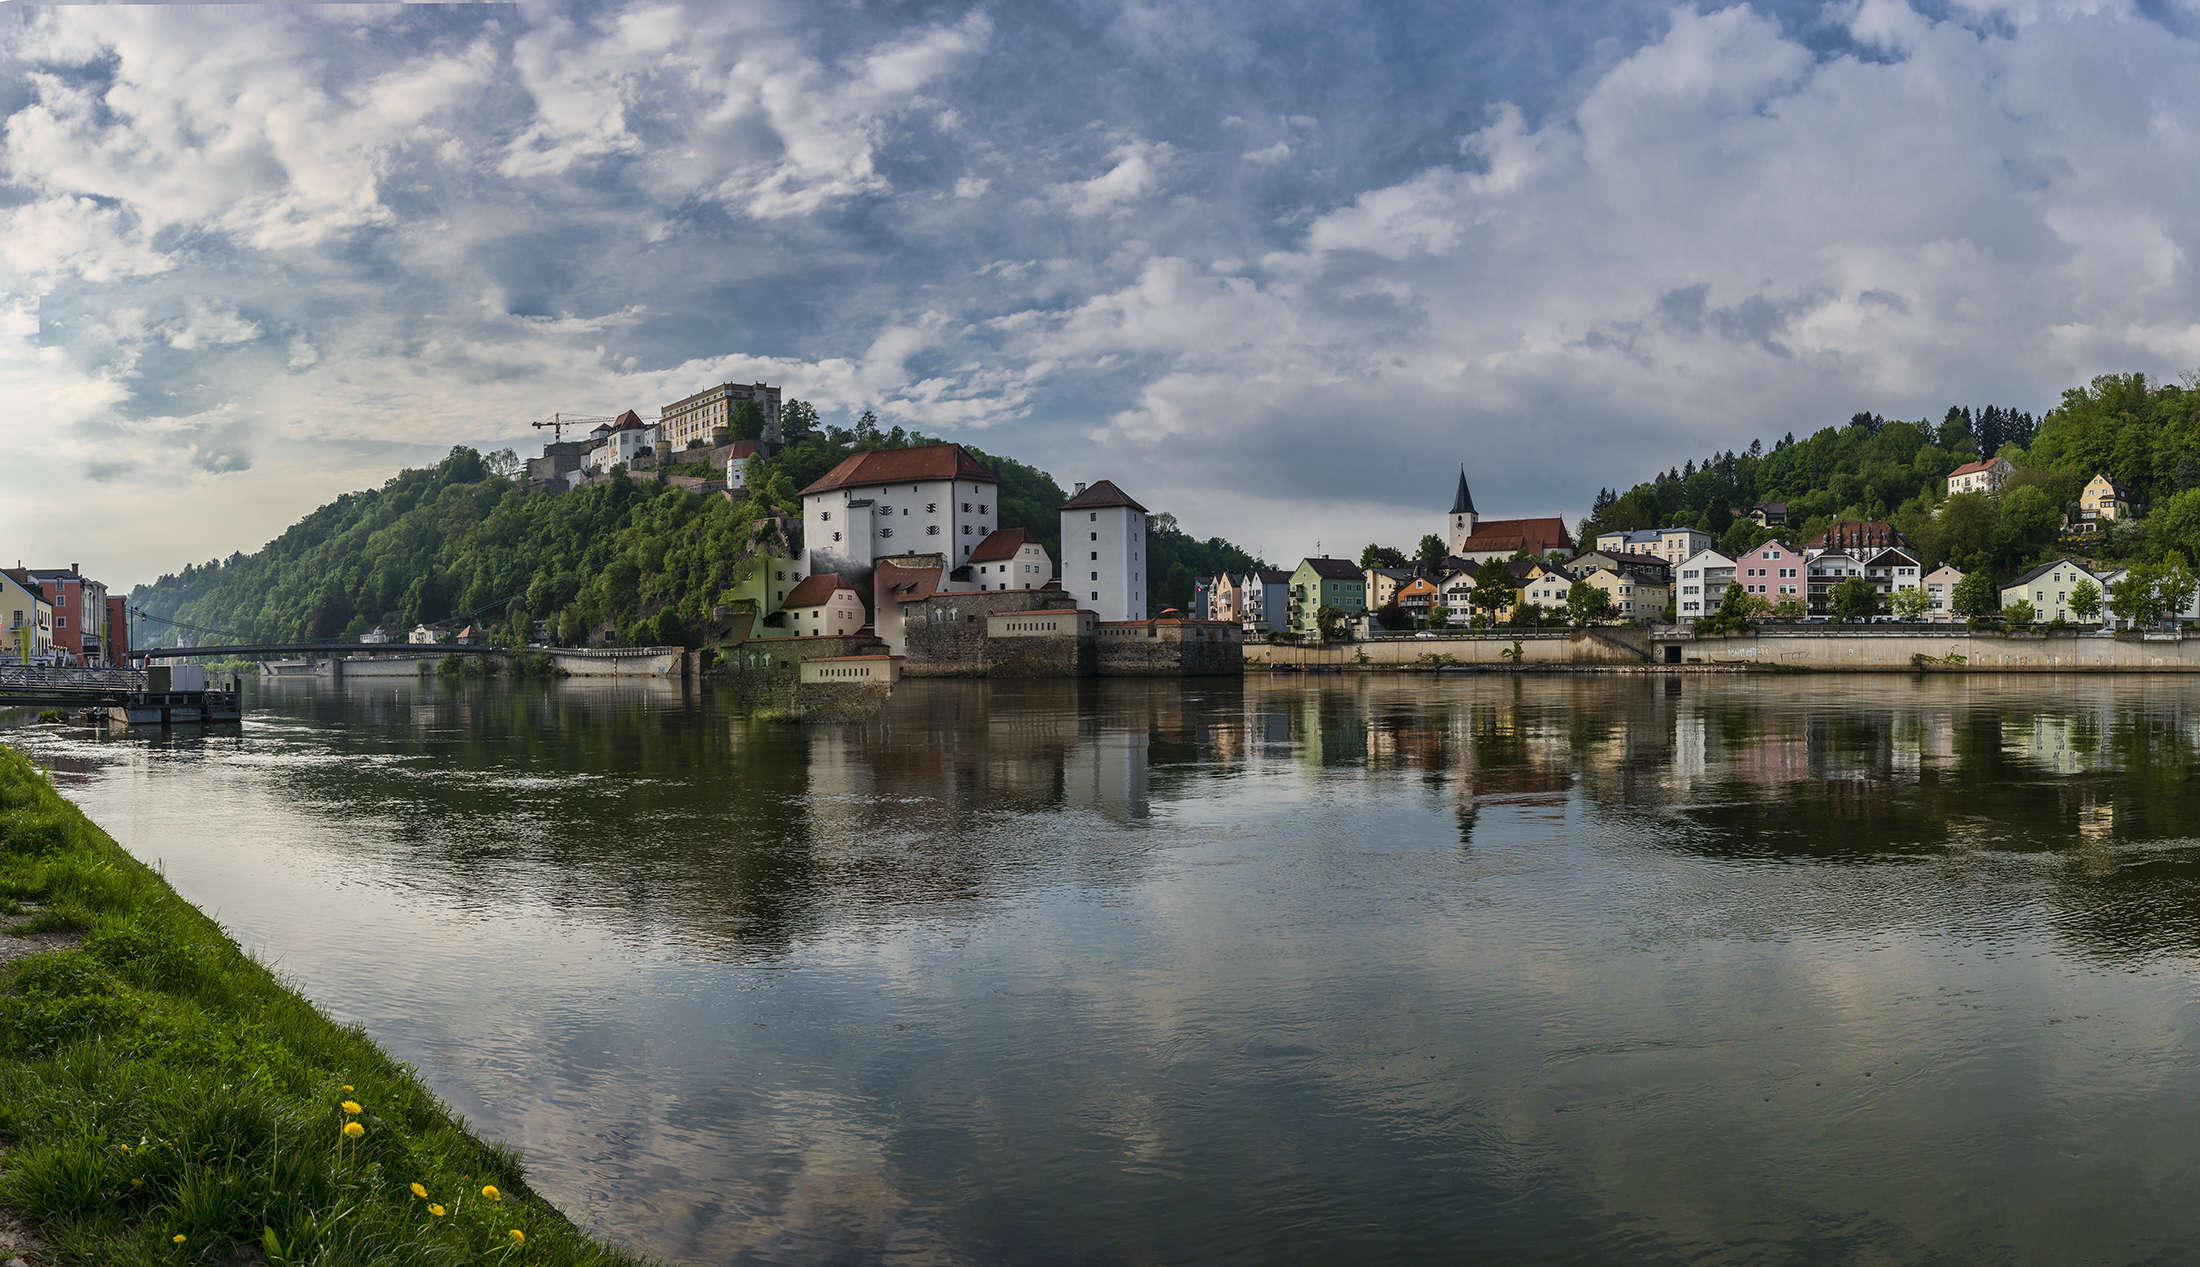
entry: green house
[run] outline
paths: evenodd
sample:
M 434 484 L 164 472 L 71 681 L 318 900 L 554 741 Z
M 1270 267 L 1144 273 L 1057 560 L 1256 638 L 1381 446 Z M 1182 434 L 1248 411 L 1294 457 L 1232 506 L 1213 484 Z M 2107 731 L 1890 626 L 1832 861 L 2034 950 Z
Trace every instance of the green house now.
M 1366 611 L 1366 581 L 1362 569 L 1353 561 L 1331 558 L 1306 558 L 1299 563 L 1290 580 L 1290 627 L 1306 636 L 1319 633 L 1317 617 L 1321 607 L 1336 606 L 1348 616 L 1357 616 Z

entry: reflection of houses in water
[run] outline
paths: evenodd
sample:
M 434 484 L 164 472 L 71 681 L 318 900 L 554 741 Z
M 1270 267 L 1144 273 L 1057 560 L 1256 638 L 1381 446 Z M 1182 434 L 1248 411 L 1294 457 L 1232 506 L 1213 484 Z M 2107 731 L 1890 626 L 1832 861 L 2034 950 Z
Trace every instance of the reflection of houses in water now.
M 1062 770 L 1063 801 L 1070 807 L 1095 811 L 1115 821 L 1140 820 L 1149 816 L 1149 767 L 1150 733 L 1143 729 L 1104 728 L 1082 737 L 1066 755 Z
M 2117 768 L 2118 763 L 2104 751 L 2102 718 L 2092 710 L 2052 714 L 2004 715 L 1999 728 L 2002 754 L 2047 772 L 2064 775 Z

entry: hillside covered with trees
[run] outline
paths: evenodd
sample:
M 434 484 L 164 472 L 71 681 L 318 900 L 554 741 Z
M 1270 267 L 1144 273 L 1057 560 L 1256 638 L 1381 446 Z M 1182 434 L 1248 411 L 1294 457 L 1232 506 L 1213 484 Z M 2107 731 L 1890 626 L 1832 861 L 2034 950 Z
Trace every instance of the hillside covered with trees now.
M 2041 419 L 2016 409 L 1952 407 L 1938 420 L 1894 420 L 1859 412 L 1844 425 L 1694 459 L 1623 492 L 1602 490 L 1580 532 L 1585 541 L 1604 531 L 1680 525 L 1710 531 L 1730 554 L 1776 536 L 1800 545 L 1838 519 L 1887 519 L 1911 541 L 1927 570 L 1944 563 L 2005 578 L 2062 550 L 2125 563 L 2200 559 L 2200 383 L 2159 384 L 2137 374 L 2103 376 L 2067 392 Z M 2104 533 L 2080 543 L 2062 537 L 2066 516 L 2073 520 L 2080 490 L 2097 473 L 2107 473 L 2130 489 L 2141 505 L 2139 517 L 2106 523 Z M 1946 476 L 1959 465 L 1997 454 L 2012 461 L 2016 475 L 1998 495 L 1946 493 Z M 1747 519 L 1749 508 L 1760 502 L 1786 502 L 1789 526 L 1768 532 Z
M 868 412 L 851 428 L 820 426 L 807 404 L 790 400 L 783 415 L 790 443 L 774 457 L 750 459 L 745 500 L 691 493 L 643 474 L 557 494 L 528 490 L 509 451 L 489 456 L 461 446 L 432 468 L 404 470 L 378 489 L 345 494 L 309 514 L 260 550 L 188 567 L 133 590 L 130 604 L 146 613 L 136 631 L 142 645 L 250 640 L 353 639 L 380 623 L 406 628 L 470 618 L 502 638 L 518 638 L 534 621 L 548 621 L 561 641 L 578 641 L 608 621 L 627 643 L 694 643 L 707 627 L 712 610 L 752 566 L 754 523 L 772 512 L 799 516 L 799 491 L 855 451 L 933 443 L 898 427 L 883 431 Z M 1262 565 L 1222 538 L 1193 539 L 1165 512 L 1149 519 L 1149 610 L 1186 604 L 1195 576 Z M 1032 466 L 971 449 L 1000 479 L 1000 523 L 1030 528 L 1059 558 L 1059 507 L 1067 496 L 1052 477 Z

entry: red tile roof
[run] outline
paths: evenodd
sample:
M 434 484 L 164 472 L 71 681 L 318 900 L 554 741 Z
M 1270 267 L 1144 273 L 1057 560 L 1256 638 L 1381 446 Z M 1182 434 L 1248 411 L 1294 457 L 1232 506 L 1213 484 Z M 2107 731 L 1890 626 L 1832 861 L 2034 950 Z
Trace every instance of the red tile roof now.
M 1110 481 L 1103 479 L 1090 485 L 1064 503 L 1061 509 L 1067 510 L 1123 507 L 1147 514 L 1146 508 L 1132 499 Z
M 1025 529 L 1019 527 L 997 529 L 986 537 L 975 549 L 967 561 L 972 564 L 1012 559 L 1025 544 L 1037 544 L 1037 539 Z
M 787 609 L 822 605 L 829 600 L 835 592 L 845 589 L 852 592 L 852 588 L 837 573 L 821 573 L 804 579 L 794 587 L 782 605 Z
M 1479 521 L 1473 535 L 1460 544 L 1458 553 L 1512 552 L 1523 549 L 1532 554 L 1543 554 L 1554 548 L 1571 549 L 1573 543 L 1560 517 Z
M 804 496 L 850 487 L 863 487 L 929 480 L 959 480 L 995 484 L 997 478 L 958 444 L 949 443 L 894 450 L 878 450 L 853 454 L 800 492 Z
M 906 566 L 890 562 L 879 562 L 874 569 L 874 601 L 881 604 L 889 600 L 902 603 L 917 601 L 937 593 L 943 570 L 938 566 Z
M 1987 471 L 2002 461 L 1999 457 L 1982 461 L 1976 461 L 1964 464 L 1956 468 L 1949 473 L 1949 478 Z

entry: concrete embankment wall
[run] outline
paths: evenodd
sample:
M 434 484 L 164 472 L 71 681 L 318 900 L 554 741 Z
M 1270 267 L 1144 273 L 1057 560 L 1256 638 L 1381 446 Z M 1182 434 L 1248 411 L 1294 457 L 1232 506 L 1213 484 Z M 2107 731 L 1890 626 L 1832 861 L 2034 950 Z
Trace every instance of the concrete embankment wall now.
M 1651 658 L 1649 630 L 1635 628 L 1602 628 L 1582 630 L 1531 630 L 1515 632 L 1441 635 L 1433 638 L 1399 638 L 1317 646 L 1248 643 L 1242 650 L 1247 669 L 1276 666 L 1361 668 L 1395 670 L 1429 669 L 1455 665 L 1512 665 L 1509 652 L 1517 643 L 1522 667 L 1564 664 L 1643 664 Z
M 443 656 L 435 654 L 420 655 L 359 657 L 338 662 L 324 660 L 316 662 L 315 671 L 317 676 L 339 676 L 345 679 L 382 678 L 400 678 L 415 679 L 435 669 Z
M 678 647 L 654 647 L 648 648 L 594 649 L 553 649 L 548 652 L 552 662 L 570 676 L 627 677 L 664 677 L 678 674 L 682 671 L 684 652 Z
M 2095 671 L 2174 672 L 2200 670 L 2200 636 L 2156 635 L 2108 635 L 2070 631 L 2031 633 L 1973 633 L 1959 628 L 1943 632 L 1859 629 L 1838 632 L 1772 631 L 1695 638 L 1678 642 L 1683 664 L 1743 664 L 1818 671 L 1909 671 L 1919 666 L 1920 656 L 1933 662 L 1930 668 L 1963 671 Z

